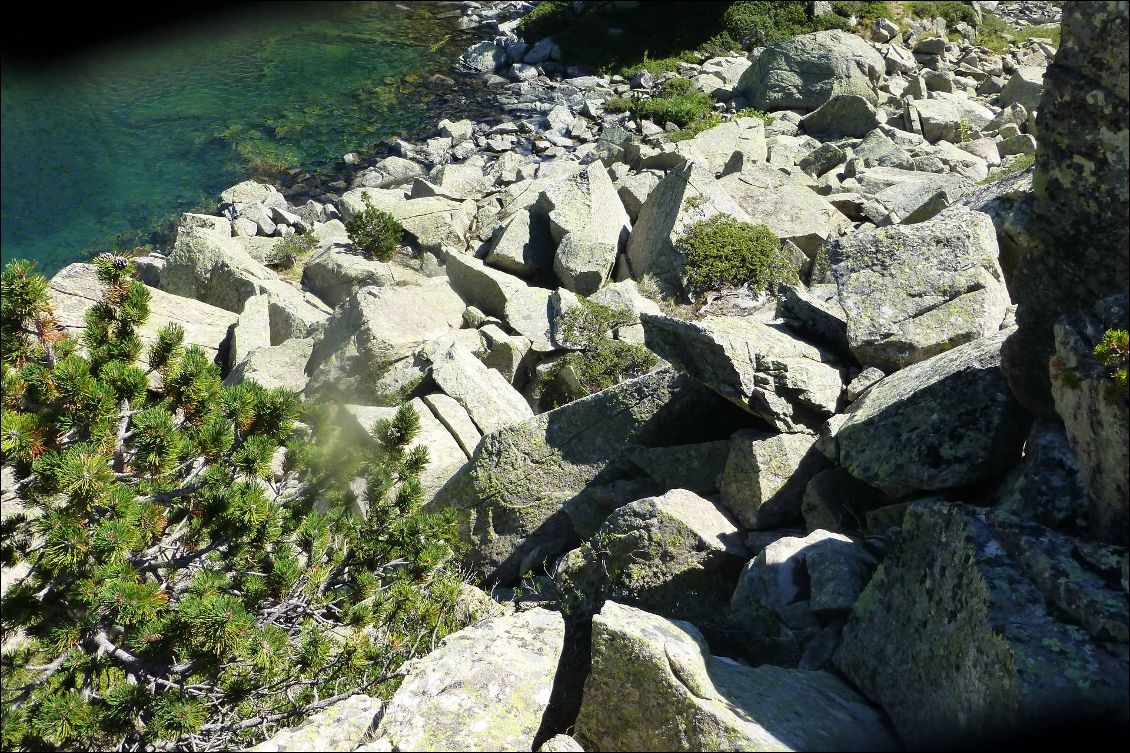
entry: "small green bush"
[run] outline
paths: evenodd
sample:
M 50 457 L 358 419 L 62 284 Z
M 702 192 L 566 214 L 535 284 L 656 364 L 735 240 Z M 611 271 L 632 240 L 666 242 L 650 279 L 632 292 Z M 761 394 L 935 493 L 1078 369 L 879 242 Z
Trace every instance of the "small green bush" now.
M 536 391 L 540 399 L 551 407 L 556 407 L 646 373 L 658 363 L 658 357 L 642 345 L 614 339 L 611 334 L 617 327 L 634 324 L 636 319 L 629 310 L 613 308 L 579 297 L 580 305 L 562 314 L 556 322 L 559 340 L 572 349 L 541 376 Z M 572 385 L 560 377 L 567 368 L 576 381 Z
M 344 223 L 350 239 L 366 257 L 387 261 L 391 259 L 404 234 L 404 228 L 396 218 L 389 213 L 369 205 L 366 199 L 367 208 Z
M 910 15 L 919 18 L 934 18 L 939 17 L 944 19 L 948 27 L 952 27 L 959 23 L 964 22 L 971 26 L 976 27 L 978 22 L 976 13 L 971 3 L 958 0 L 916 0 L 907 4 Z
M 844 18 L 857 17 L 861 24 L 869 24 L 878 18 L 894 19 L 890 2 L 879 0 L 847 0 L 845 1 L 834 1 L 831 5 L 834 14 Z
M 673 123 L 684 129 L 697 124 L 702 124 L 695 133 L 717 124 L 719 118 L 713 109 L 714 100 L 708 95 L 693 88 L 690 80 L 685 78 L 672 78 L 662 85 L 659 95 L 648 99 L 636 96 L 630 98 L 614 97 L 606 101 L 605 109 L 611 112 L 621 112 L 630 111 L 638 118 L 651 120 L 658 124 Z
M 266 266 L 287 270 L 293 267 L 299 259 L 304 257 L 316 248 L 318 244 L 318 238 L 311 230 L 303 233 L 293 233 L 284 237 L 272 250 L 270 255 L 264 262 Z
M 755 291 L 768 291 L 777 284 L 795 277 L 789 260 L 782 250 L 780 240 L 767 226 L 745 223 L 726 215 L 717 215 L 691 225 L 678 240 L 677 247 L 685 253 L 685 270 L 687 293 L 698 296 L 711 290 L 748 285 Z
M 533 43 L 547 36 L 551 36 L 569 25 L 573 19 L 569 2 L 562 0 L 548 0 L 537 5 L 520 20 L 517 29 L 522 38 L 528 42 Z
M 753 108 L 745 108 L 734 113 L 733 118 L 752 117 L 760 119 L 766 124 L 772 123 L 772 119 L 769 113 Z
M 833 13 L 817 17 L 810 16 L 805 2 L 774 2 L 763 0 L 741 0 L 732 4 L 722 16 L 722 30 L 705 44 L 705 49 L 713 54 L 742 49 L 747 46 L 763 46 L 784 40 L 800 34 L 830 29 L 844 29 L 848 27 L 847 19 L 836 12 L 833 5 Z

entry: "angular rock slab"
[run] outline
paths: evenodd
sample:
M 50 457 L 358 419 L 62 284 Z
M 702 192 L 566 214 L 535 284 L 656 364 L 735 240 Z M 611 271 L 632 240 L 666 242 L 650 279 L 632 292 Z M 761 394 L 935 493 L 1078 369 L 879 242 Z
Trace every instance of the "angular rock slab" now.
M 674 489 L 662 495 L 633 501 L 613 511 L 594 537 L 594 542 L 566 555 L 554 580 L 562 592 L 574 598 L 582 613 L 588 614 L 598 609 L 605 599 L 637 606 L 665 616 L 709 620 L 725 608 L 744 557 L 748 556 L 739 529 L 720 506 L 685 489 Z
M 872 105 L 878 104 L 878 86 L 886 67 L 883 57 L 863 39 L 845 31 L 833 30 L 800 35 L 769 46 L 757 57 L 741 77 L 738 88 L 755 108 L 765 111 L 792 109 L 807 111 L 815 110 L 834 96 L 840 94 L 858 95 Z
M 700 133 L 686 143 L 692 149 L 687 152 L 688 159 L 699 160 L 713 175 L 723 175 L 744 170 L 752 165 L 766 162 L 767 152 L 764 124 L 760 119 L 743 117 L 733 119 Z
M 653 351 L 749 412 L 769 422 L 782 432 L 811 432 L 816 430 L 835 412 L 843 385 L 842 374 L 826 352 L 794 338 L 780 330 L 751 318 L 727 316 L 709 316 L 690 322 L 660 315 L 643 314 L 646 345 Z
M 531 751 L 553 689 L 555 674 L 564 645 L 565 625 L 560 613 L 537 608 L 523 612 L 494 618 L 447 636 L 437 649 L 411 664 L 405 680 L 387 704 L 375 736 L 389 741 L 394 751 Z
M 830 246 L 828 254 L 841 303 L 847 314 L 847 335 L 852 352 L 861 364 L 891 372 L 999 330 L 1010 302 L 999 263 L 995 229 L 988 215 L 957 207 L 943 217 L 910 226 L 895 226 L 852 234 Z
M 308 751 L 323 751 L 352 750 L 362 743 L 382 708 L 380 700 L 362 694 L 358 694 L 342 700 L 315 714 L 298 725 L 279 732 L 267 740 L 249 749 L 248 753 L 304 753 Z
M 854 94 L 838 94 L 831 98 L 817 109 L 800 120 L 807 134 L 821 134 L 826 137 L 863 137 L 880 125 L 875 106 L 865 98 Z
M 1063 719 L 1066 714 L 1115 714 L 1125 719 L 1128 699 L 1127 665 L 1090 642 L 1083 630 L 1052 618 L 1041 595 L 1010 558 L 984 521 L 964 507 L 946 502 L 912 503 L 904 518 L 901 544 L 890 553 L 856 603 L 834 660 L 837 667 L 862 691 L 880 703 L 909 747 L 933 746 L 946 741 L 957 744 L 1028 731 L 1050 718 Z
M 338 307 L 326 324 L 322 338 L 317 342 L 306 369 L 316 390 L 345 392 L 362 389 L 364 380 L 378 376 L 380 370 L 414 353 L 424 342 L 461 328 L 464 302 L 442 280 L 428 285 L 400 287 L 367 287 L 360 290 Z
M 468 350 L 458 344 L 451 344 L 450 347 L 433 349 L 426 354 L 431 363 L 431 374 L 437 385 L 465 409 L 482 434 L 487 434 L 503 427 L 531 418 L 533 414 L 528 404 L 500 372 L 488 368 Z
M 745 566 L 732 598 L 732 606 L 735 611 L 743 610 L 747 603 L 783 612 L 802 600 L 807 601 L 810 611 L 826 614 L 842 613 L 849 611 L 870 578 L 877 563 L 869 553 L 846 536 L 818 529 L 804 537 L 785 536 L 769 544 Z
M 1130 478 L 1130 438 L 1128 434 L 1128 405 L 1124 387 L 1121 395 L 1110 378 L 1109 370 L 1094 359 L 1092 353 L 1103 332 L 1114 328 L 1125 329 L 1127 325 L 1127 296 L 1113 296 L 1095 305 L 1096 316 L 1085 314 L 1061 317 L 1053 328 L 1056 349 L 1051 371 L 1059 377 L 1052 380 L 1052 394 L 1056 410 L 1062 419 L 1083 480 L 1095 503 L 1089 512 L 1088 519 L 1091 536 L 1123 546 L 1130 544 Z
M 828 423 L 831 442 L 822 445 L 831 459 L 860 479 L 895 497 L 918 491 L 942 490 L 986 480 L 1006 470 L 1018 460 L 1028 427 L 1027 415 L 1012 396 L 1000 368 L 1000 347 L 1010 331 L 1006 330 L 959 347 L 886 377 L 851 405 L 845 413 Z
M 224 380 L 225 385 L 239 384 L 246 381 L 253 381 L 269 389 L 282 388 L 300 394 L 305 388 L 309 378 L 304 370 L 315 345 L 312 338 L 292 338 L 278 345 L 260 348 L 249 354 L 235 366 Z
M 751 223 L 767 225 L 781 240 L 791 240 L 811 259 L 826 241 L 851 229 L 851 221 L 824 198 L 775 169 L 763 166 L 749 169 L 739 174 L 728 175 L 718 182 L 718 186 L 729 194 L 748 216 Z
M 814 447 L 815 438 L 808 434 L 781 434 L 768 436 L 760 432 L 745 430 L 734 435 L 731 439 L 729 452 L 721 482 L 722 503 L 743 527 L 763 529 L 794 522 L 800 518 L 805 485 L 826 464 L 825 459 Z
M 638 472 L 628 455 L 632 446 L 663 446 L 674 436 L 689 436 L 725 416 L 726 403 L 693 381 L 667 370 L 640 377 L 487 435 L 479 443 L 471 462 L 440 492 L 431 508 L 455 507 L 459 516 L 461 537 L 471 545 L 467 563 L 494 581 L 509 582 L 578 543 L 577 528 L 595 530 L 611 511 L 583 495 L 588 485 L 608 483 Z
M 609 601 L 593 619 L 593 663 L 573 735 L 586 749 L 607 751 L 722 750 L 892 750 L 898 747 L 878 712 L 833 675 L 766 665 L 753 668 L 723 657 L 712 656 L 702 634 L 689 622 L 670 620 Z
M 192 299 L 170 294 L 162 290 L 150 288 L 150 316 L 137 332 L 144 345 L 141 356 L 143 364 L 147 358 L 148 346 L 156 342 L 159 330 L 167 324 L 177 324 L 185 329 L 185 344 L 201 347 L 215 362 L 227 353 L 229 334 L 239 317 L 236 313 Z M 81 340 L 82 334 L 86 327 L 85 314 L 102 299 L 103 284 L 98 281 L 96 268 L 92 264 L 74 263 L 65 267 L 51 278 L 48 294 L 58 322 L 68 334 Z

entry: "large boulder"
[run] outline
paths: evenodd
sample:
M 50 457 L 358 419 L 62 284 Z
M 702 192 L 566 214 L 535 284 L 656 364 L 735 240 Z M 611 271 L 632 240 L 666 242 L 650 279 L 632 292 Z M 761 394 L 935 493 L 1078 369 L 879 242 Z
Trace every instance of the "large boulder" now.
M 833 30 L 801 35 L 771 45 L 762 51 L 743 74 L 737 88 L 755 108 L 766 111 L 789 109 L 808 111 L 814 110 L 838 94 L 858 95 L 872 105 L 878 104 L 878 84 L 885 70 L 885 64 L 881 55 L 860 37 L 840 30 Z
M 1028 427 L 1026 413 L 1012 397 L 1000 369 L 1000 348 L 1011 330 L 1004 330 L 903 369 L 875 384 L 844 413 L 829 423 L 830 441 L 821 445 L 831 459 L 856 477 L 895 497 L 915 492 L 947 489 L 990 479 L 1012 466 L 1018 460 Z
M 947 502 L 921 502 L 910 505 L 903 522 L 901 543 L 890 553 L 853 608 L 834 664 L 863 692 L 881 704 L 909 746 L 957 747 L 1029 732 L 1051 719 L 1076 721 L 1111 715 L 1125 719 L 1128 696 L 1126 663 L 1090 641 L 1083 630 L 1050 614 L 1043 596 L 1014 561 L 986 523 L 970 509 Z
M 427 341 L 460 328 L 465 304 L 442 279 L 426 285 L 399 287 L 367 287 L 360 290 L 338 307 L 327 322 L 321 339 L 317 342 L 307 367 L 314 391 L 350 393 L 365 396 L 366 380 L 378 377 L 383 369 L 395 362 L 408 357 Z
M 332 235 L 327 234 L 321 249 L 313 254 L 304 264 L 302 279 L 303 285 L 332 307 L 336 307 L 360 288 L 371 285 L 382 287 L 415 284 L 419 284 L 425 279 L 423 275 L 403 265 L 366 258 L 350 242 L 340 221 L 334 220 L 325 226 L 337 226 Z
M 1108 1 L 1085 4 L 1066 4 L 1062 17 L 1062 40 L 1053 64 L 1046 69 L 1044 91 L 1036 121 L 1040 140 L 1033 183 L 1036 195 L 1031 244 L 1022 257 L 1014 283 L 1019 330 L 1005 347 L 1005 367 L 1010 383 L 1023 404 L 1031 410 L 1050 416 L 1054 410 L 1047 365 L 1054 352 L 1053 326 L 1060 315 L 1087 310 L 1106 296 L 1130 293 L 1130 227 L 1125 220 L 1130 199 L 1130 144 L 1126 125 L 1130 118 L 1130 8 L 1126 3 Z
M 411 192 L 412 198 L 439 196 L 458 201 L 480 198 L 487 191 L 488 183 L 481 168 L 470 164 L 446 164 L 436 168 L 425 178 L 418 178 L 413 181 Z
M 708 442 L 653 448 L 639 448 L 631 453 L 631 461 L 643 471 L 663 489 L 681 488 L 703 495 L 710 495 L 718 491 L 720 478 L 726 465 L 731 443 L 727 439 Z
M 865 215 L 873 222 L 878 225 L 919 223 L 930 219 L 955 203 L 974 188 L 972 182 L 954 173 L 921 173 L 921 179 L 897 182 L 869 196 L 872 201 L 865 205 Z
M 277 274 L 252 258 L 244 248 L 230 236 L 230 229 L 223 224 L 209 221 L 222 219 L 185 214 L 179 229 L 173 251 L 167 259 L 160 277 L 161 289 L 171 294 L 204 302 L 238 313 L 251 296 L 265 294 L 269 296 L 272 344 L 277 344 L 291 337 L 305 337 L 328 316 L 329 311 L 320 302 L 280 279 Z
M 1003 489 L 998 509 L 1016 517 L 1048 527 L 1075 533 L 1085 533 L 1089 527 L 1088 519 L 1094 504 L 1084 484 L 1076 458 L 1063 425 L 1057 421 L 1042 418 L 1035 421 L 1025 443 L 1023 462 L 1013 478 Z M 1114 531 L 1113 527 L 1100 530 Z
M 966 132 L 971 129 L 979 128 L 989 122 L 993 116 L 993 111 L 963 97 L 955 98 L 907 99 L 903 101 L 907 130 L 920 134 L 931 144 L 941 141 L 953 143 L 966 140 Z
M 468 350 L 457 343 L 443 344 L 439 347 L 426 349 L 433 379 L 440 389 L 463 407 L 483 435 L 501 428 L 531 418 L 533 414 L 528 404 L 500 372 L 488 368 Z
M 527 210 L 520 210 L 496 228 L 493 234 L 489 252 L 485 260 L 487 264 L 509 273 L 519 275 L 530 275 L 546 270 L 552 266 L 554 256 L 553 245 L 546 218 L 540 215 L 533 215 Z
M 770 543 L 744 567 L 732 597 L 731 608 L 738 615 L 761 609 L 776 612 L 784 622 L 798 629 L 817 615 L 828 617 L 845 614 L 851 609 L 871 577 L 877 562 L 862 546 L 846 536 L 824 530 L 817 530 L 804 537 L 783 536 Z
M 804 433 L 770 435 L 752 430 L 744 430 L 731 437 L 729 452 L 721 482 L 721 498 L 723 506 L 746 528 L 769 528 L 798 521 L 801 516 L 803 494 L 808 481 L 826 465 L 825 459 L 814 447 L 815 437 Z
M 434 508 L 454 507 L 459 515 L 461 536 L 470 544 L 469 563 L 493 581 L 511 581 L 579 543 L 578 527 L 594 531 L 611 511 L 585 492 L 587 488 L 638 474 L 628 455 L 631 446 L 664 446 L 674 437 L 693 442 L 705 427 L 728 423 L 726 404 L 695 382 L 666 370 L 640 377 L 487 435 L 479 443 L 471 461 L 438 496 Z
M 508 60 L 505 50 L 491 41 L 482 41 L 468 48 L 461 56 L 460 62 L 469 69 L 476 72 L 490 74 L 494 73 L 506 64 Z
M 465 248 L 469 230 L 475 214 L 475 203 L 471 200 L 457 201 L 439 196 L 428 196 L 409 200 L 395 204 L 389 210 L 403 226 L 407 234 L 415 239 L 420 248 L 434 252 L 449 248 L 460 250 Z
M 486 265 L 476 257 L 454 252 L 446 252 L 443 257 L 450 287 L 469 305 L 477 308 L 487 315 L 503 318 L 508 301 L 519 291 L 527 287 L 526 283 L 513 275 Z
M 741 533 L 727 513 L 716 504 L 686 489 L 674 489 L 662 495 L 631 502 L 610 513 L 591 543 L 569 553 L 559 566 L 554 580 L 579 613 L 589 614 L 598 610 L 606 599 L 639 607 L 669 617 L 702 620 L 715 619 L 728 602 L 737 574 L 747 556 Z
M 881 122 L 873 103 L 866 98 L 857 94 L 837 94 L 801 120 L 806 133 L 828 137 L 863 137 L 875 129 Z
M 1111 367 L 1099 363 L 1092 354 L 1104 331 L 1127 328 L 1127 300 L 1125 296 L 1115 296 L 1100 302 L 1092 314 L 1078 314 L 1062 317 L 1055 325 L 1055 355 L 1050 366 L 1057 377 L 1052 382 L 1052 394 L 1057 412 L 1062 419 L 1083 480 L 1095 503 L 1087 515 L 1091 537 L 1126 546 L 1130 541 L 1130 438 L 1128 432 L 1130 416 L 1125 385 L 1119 388 L 1111 377 Z
M 764 665 L 754 668 L 711 654 L 701 632 L 688 622 L 670 620 L 609 601 L 593 619 L 592 666 L 573 734 L 586 749 L 609 751 L 698 750 L 894 750 L 898 745 L 885 727 L 881 716 L 840 680 L 829 674 Z
M 992 220 L 997 232 L 1000 265 L 1011 290 L 1020 258 L 1034 243 L 1030 235 L 1033 229 L 1032 216 L 1035 200 L 1033 189 L 1033 178 L 1034 168 L 1028 168 L 974 189 L 962 197 L 954 206 L 963 206 L 987 214 Z M 946 212 L 957 211 L 947 208 Z
M 161 288 L 171 294 L 193 299 L 239 313 L 247 299 L 262 292 L 262 280 L 278 280 L 275 273 L 251 257 L 244 248 L 230 236 L 230 226 L 207 222 L 210 218 L 193 215 L 185 215 L 179 227 L 173 251 L 168 257 L 160 279 Z
M 710 316 L 694 321 L 686 321 L 662 315 L 643 314 L 646 346 L 723 396 L 784 432 L 814 432 L 836 411 L 843 385 L 843 375 L 834 357 L 824 350 L 795 338 L 782 328 L 761 322 L 754 317 Z
M 418 751 L 478 750 L 487 751 L 532 751 L 554 688 L 555 674 L 564 648 L 565 625 L 560 613 L 537 608 L 519 613 L 495 617 L 447 636 L 437 649 L 411 664 L 403 682 L 388 702 L 374 736 L 389 743 L 389 750 Z
M 999 97 L 1000 104 L 1004 107 L 1015 104 L 1023 105 L 1026 110 L 1030 112 L 1039 108 L 1044 86 L 1045 67 L 1036 66 L 1019 66 L 1013 73 L 1001 91 Z
M 627 244 L 627 268 L 632 278 L 639 280 L 645 275 L 653 275 L 665 284 L 676 288 L 681 285 L 685 262 L 684 256 L 676 247 L 676 243 L 689 226 L 719 214 L 726 214 L 742 221 L 751 221 L 750 217 L 701 165 L 691 160 L 669 171 L 648 196 L 640 212 Z
M 554 269 L 565 288 L 588 295 L 596 291 L 609 274 L 621 248 L 628 238 L 631 223 L 603 163 L 593 162 L 579 172 L 548 185 L 537 200 L 536 211 L 548 217 L 550 233 L 558 248 Z
M 213 361 L 222 365 L 227 363 L 230 333 L 238 319 L 238 314 L 193 299 L 176 296 L 150 287 L 150 316 L 137 330 L 143 345 L 141 359 L 144 364 L 149 346 L 156 341 L 161 328 L 170 324 L 180 325 L 185 331 L 184 344 L 201 347 Z M 57 321 L 69 335 L 81 340 L 86 325 L 85 316 L 88 311 L 101 301 L 104 286 L 98 279 L 97 269 L 92 264 L 74 263 L 63 268 L 51 278 L 48 293 Z
M 851 221 L 824 198 L 775 169 L 761 166 L 722 178 L 718 183 L 719 187 L 728 193 L 753 223 L 767 225 L 781 240 L 790 240 L 811 259 L 825 242 L 851 229 Z
M 829 246 L 828 254 L 840 301 L 847 315 L 847 336 L 853 354 L 862 365 L 879 367 L 889 372 L 923 360 L 961 344 L 997 332 L 1011 303 L 997 259 L 996 229 L 987 215 L 963 208 L 940 218 L 913 225 L 888 227 L 852 234 Z
M 759 118 L 738 117 L 701 132 L 684 144 L 691 148 L 685 153 L 689 159 L 699 161 L 710 173 L 718 176 L 741 171 L 755 164 L 764 163 L 767 158 L 767 149 L 764 124 Z

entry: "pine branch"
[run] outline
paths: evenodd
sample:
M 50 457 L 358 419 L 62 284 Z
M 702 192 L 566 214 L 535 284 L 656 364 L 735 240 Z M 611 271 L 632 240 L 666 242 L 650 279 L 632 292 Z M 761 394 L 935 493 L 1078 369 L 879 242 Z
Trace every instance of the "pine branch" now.
M 118 646 L 111 641 L 105 629 L 100 629 L 90 634 L 89 639 L 98 649 L 100 655 L 106 655 L 132 671 L 165 686 L 179 688 L 180 686 L 166 679 L 169 675 L 182 675 L 188 672 L 192 667 L 192 662 L 186 662 L 166 668 L 156 667 L 137 656 Z

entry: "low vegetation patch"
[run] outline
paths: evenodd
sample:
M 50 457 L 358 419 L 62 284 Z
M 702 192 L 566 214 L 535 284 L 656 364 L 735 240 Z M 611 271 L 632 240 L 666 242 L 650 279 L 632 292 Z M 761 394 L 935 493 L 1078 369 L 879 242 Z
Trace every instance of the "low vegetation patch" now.
M 647 373 L 659 362 L 657 356 L 642 345 L 615 339 L 611 335 L 616 328 L 636 324 L 636 319 L 629 310 L 613 308 L 579 297 L 580 305 L 562 314 L 556 322 L 559 339 L 572 350 L 544 371 L 536 387 L 539 398 L 553 408 Z
M 845 29 L 849 27 L 848 18 L 852 13 L 845 6 L 865 6 L 873 3 L 833 3 L 833 13 L 813 17 L 808 10 L 808 3 L 798 2 L 775 2 L 768 0 L 740 0 L 731 4 L 723 14 L 720 30 L 702 46 L 705 53 L 719 55 L 756 46 L 765 46 L 802 34 L 831 29 Z M 846 10 L 846 15 L 840 15 Z
M 977 15 L 971 3 L 958 0 L 915 0 L 904 4 L 907 10 L 912 17 L 928 19 L 940 17 L 946 21 L 947 28 L 951 28 L 962 21 L 972 27 L 977 27 Z
M 688 294 L 699 298 L 708 291 L 747 286 L 755 292 L 769 291 L 778 284 L 796 277 L 790 262 L 781 247 L 781 241 L 768 227 L 741 222 L 727 215 L 720 214 L 690 225 L 675 245 L 685 254 L 685 282 Z
M 370 205 L 366 197 L 366 208 L 348 220 L 345 224 L 351 242 L 367 257 L 386 262 L 391 259 L 403 237 L 404 229 L 394 215 Z
M 1006 164 L 994 170 L 990 171 L 986 177 L 980 181 L 980 184 L 985 185 L 999 181 L 1013 174 L 1027 169 L 1035 164 L 1035 154 L 1022 154 L 1017 156 Z
M 318 245 L 318 239 L 312 230 L 301 233 L 294 233 L 284 236 L 282 240 L 274 246 L 269 257 L 264 260 L 265 265 L 279 270 L 291 270 L 298 261 L 312 252 Z

